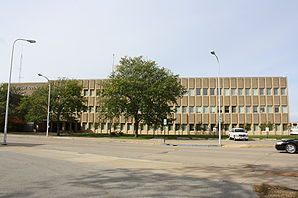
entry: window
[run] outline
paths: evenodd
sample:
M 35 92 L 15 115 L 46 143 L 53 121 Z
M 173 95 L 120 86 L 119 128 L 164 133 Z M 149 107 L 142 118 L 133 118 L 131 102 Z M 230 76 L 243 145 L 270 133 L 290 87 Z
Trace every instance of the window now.
M 238 95 L 241 96 L 243 95 L 243 88 L 239 88 L 238 91 Z
M 187 124 L 182 124 L 182 131 L 187 131 Z
M 181 124 L 175 124 L 175 129 L 176 131 L 180 131 L 181 130 L 180 125 Z
M 253 113 L 258 113 L 258 106 L 253 106 Z
M 202 113 L 202 109 L 201 106 L 196 106 L 196 113 Z
M 269 113 L 273 113 L 273 109 L 272 105 L 268 105 L 267 108 L 267 112 Z
M 169 124 L 168 127 L 169 131 L 173 131 L 173 124 Z
M 252 91 L 253 96 L 257 96 L 259 94 L 257 92 L 257 88 L 253 88 Z
M 246 113 L 250 113 L 252 111 L 250 109 L 252 108 L 250 106 L 246 106 Z
M 237 111 L 236 110 L 236 106 L 232 106 L 232 113 L 236 113 Z
M 89 111 L 90 113 L 94 113 L 94 106 L 89 106 Z
M 271 89 L 272 90 L 271 88 L 267 88 L 267 95 L 272 95 Z
M 100 128 L 100 123 L 96 123 L 95 126 L 95 127 L 98 131 Z
M 85 88 L 83 92 L 85 93 L 83 93 L 85 97 L 86 95 L 86 97 L 90 95 L 88 95 L 88 90 L 86 89 Z
M 274 88 L 274 95 L 278 95 L 278 88 Z
M 89 129 L 95 129 L 94 124 L 95 123 L 89 123 Z
M 105 123 L 101 123 L 101 128 L 104 130 L 106 130 L 106 124 Z
M 239 106 L 239 113 L 244 113 L 244 106 Z
M 194 106 L 189 106 L 189 113 L 194 113 Z
M 132 130 L 132 123 L 128 123 L 127 126 L 127 130 L 130 131 Z
M 188 96 L 188 92 L 189 91 L 185 90 L 184 89 L 183 96 Z
M 260 107 L 260 113 L 265 113 L 265 107 L 266 106 L 262 105 Z
M 253 125 L 254 131 L 258 131 L 259 127 L 258 128 L 258 124 L 255 124 Z
M 286 88 L 281 88 L 281 95 L 286 95 Z
M 226 88 L 224 90 L 224 96 L 229 96 L 230 94 L 229 95 L 229 90 L 230 89 Z
M 191 124 L 189 125 L 190 131 L 194 131 L 194 124 Z
M 187 106 L 182 106 L 182 113 L 188 113 L 187 110 Z
M 283 131 L 287 131 L 288 129 L 288 125 L 287 124 L 283 124 Z
M 262 97 L 265 93 L 264 92 L 264 88 L 260 88 L 259 91 L 259 92 Z
M 288 113 L 287 107 L 288 106 L 284 105 L 282 107 L 282 113 Z
M 215 88 L 210 88 L 210 95 L 213 95 L 211 96 L 215 95 Z
M 82 126 L 84 130 L 88 130 L 88 126 L 87 123 L 83 123 L 83 126 Z
M 96 90 L 92 89 L 90 91 L 90 96 L 95 96 L 95 91 Z
M 216 111 L 215 106 L 210 106 L 210 113 L 216 113 Z
M 203 113 L 209 113 L 208 110 L 208 106 L 204 106 L 203 109 Z
M 125 123 L 121 123 L 120 130 L 123 131 L 125 130 Z
M 193 88 L 189 88 L 189 96 L 194 96 L 194 89 Z
M 199 96 L 201 95 L 201 88 L 197 88 L 196 91 L 196 95 Z
M 234 96 L 236 95 L 236 88 L 232 88 L 231 91 L 231 95 Z
M 180 106 L 176 106 L 175 109 L 176 109 L 176 113 L 181 113 L 181 107 Z
M 208 88 L 203 88 L 203 94 L 204 96 L 208 95 Z
M 250 88 L 246 88 L 245 91 L 246 96 L 250 96 Z
M 274 107 L 274 111 L 275 113 L 279 113 L 280 112 L 279 107 L 279 105 L 275 105 Z
M 224 109 L 224 113 L 230 113 L 229 106 L 225 106 Z
M 275 124 L 275 127 L 276 131 L 280 131 L 280 124 Z

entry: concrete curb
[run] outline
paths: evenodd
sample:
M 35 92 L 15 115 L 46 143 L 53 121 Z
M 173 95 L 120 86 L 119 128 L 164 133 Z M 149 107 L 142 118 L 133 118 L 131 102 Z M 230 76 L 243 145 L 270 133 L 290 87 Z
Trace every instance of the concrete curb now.
M 169 144 L 163 143 L 160 145 L 169 146 L 181 146 L 198 147 L 214 147 L 231 148 L 274 148 L 274 146 L 272 145 L 216 145 L 208 144 L 204 145 L 190 144 Z
M 184 146 L 199 147 L 222 147 L 219 145 L 201 145 L 187 144 L 162 144 L 160 145 L 171 146 Z

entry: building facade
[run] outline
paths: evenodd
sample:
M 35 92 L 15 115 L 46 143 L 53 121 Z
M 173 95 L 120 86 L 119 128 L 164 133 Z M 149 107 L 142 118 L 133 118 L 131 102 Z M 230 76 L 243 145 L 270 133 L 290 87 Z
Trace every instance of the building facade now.
M 289 112 L 287 77 L 225 77 L 220 78 L 222 125 L 223 134 L 227 133 L 229 129 L 236 127 L 246 128 L 250 134 L 265 134 L 265 128 L 268 127 L 271 135 L 276 134 L 288 134 Z M 163 129 L 157 129 L 141 124 L 139 134 L 163 134 L 164 132 L 171 135 L 204 134 L 212 134 L 217 133 L 218 119 L 218 101 L 217 78 L 181 78 L 180 81 L 187 91 L 183 97 L 177 99 L 177 105 L 171 107 L 177 111 L 173 116 L 174 121 Z M 100 118 L 97 112 L 97 108 L 99 99 L 97 92 L 101 87 L 100 85 L 103 80 L 97 79 L 91 80 L 79 80 L 83 88 L 82 93 L 86 98 L 87 112 L 82 112 L 78 121 L 82 130 L 98 133 L 107 133 L 111 130 L 129 134 L 133 134 L 133 120 L 122 117 L 109 121 L 105 121 Z M 24 91 L 25 94 L 30 94 L 35 89 L 40 86 L 46 85 L 46 83 L 14 83 L 14 86 Z M 70 129 L 66 126 L 66 122 L 63 129 Z
M 289 112 L 287 77 L 228 77 L 224 78 L 220 78 L 222 125 L 223 133 L 227 133 L 229 129 L 236 127 L 246 128 L 250 134 L 263 134 L 267 126 L 270 130 L 269 134 L 288 134 Z M 217 78 L 181 78 L 179 82 L 186 88 L 187 92 L 183 97 L 177 99 L 177 105 L 173 106 L 176 112 L 172 117 L 176 120 L 164 129 L 156 129 L 141 124 L 140 129 L 140 134 L 163 134 L 164 130 L 170 135 L 193 134 L 209 134 L 216 133 L 218 118 L 218 107 Z M 83 86 L 82 94 L 86 97 L 87 101 L 88 110 L 81 115 L 80 122 L 83 130 L 89 130 L 98 133 L 107 133 L 112 126 L 112 131 L 120 131 L 127 134 L 133 133 L 133 120 L 123 118 L 115 119 L 111 122 L 105 121 L 101 121 L 96 112 L 99 97 L 96 94 L 102 80 L 80 80 Z

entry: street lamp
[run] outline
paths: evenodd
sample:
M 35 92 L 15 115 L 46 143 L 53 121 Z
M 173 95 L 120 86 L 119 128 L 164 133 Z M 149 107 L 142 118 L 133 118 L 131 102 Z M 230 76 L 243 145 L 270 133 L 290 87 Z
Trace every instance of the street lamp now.
M 218 123 L 219 127 L 218 125 L 219 135 L 219 145 L 221 145 L 221 98 L 220 83 L 220 63 L 219 59 L 216 54 L 214 50 L 211 50 L 210 53 L 216 57 L 218 64 L 218 79 L 217 83 L 218 95 L 217 93 L 218 101 Z
M 1 144 L 6 145 L 7 145 L 7 134 L 8 118 L 9 103 L 10 89 L 11 80 L 12 70 L 13 62 L 13 58 L 15 43 L 18 41 L 25 41 L 31 43 L 36 43 L 36 41 L 35 40 L 21 39 L 16 39 L 13 43 L 11 57 L 11 61 L 9 75 L 9 80 L 7 90 L 7 97 L 6 104 L 5 121 L 4 132 L 3 143 Z
M 46 136 L 50 135 L 49 134 L 49 122 L 50 106 L 50 93 L 51 87 L 49 78 L 48 78 L 45 76 L 41 74 L 38 74 L 38 76 L 44 77 L 48 82 L 48 99 L 47 114 L 47 121 Z

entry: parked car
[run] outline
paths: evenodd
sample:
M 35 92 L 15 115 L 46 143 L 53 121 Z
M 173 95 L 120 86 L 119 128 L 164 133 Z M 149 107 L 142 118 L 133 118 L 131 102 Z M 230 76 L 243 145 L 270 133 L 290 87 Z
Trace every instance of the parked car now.
M 298 127 L 291 127 L 290 130 L 290 135 L 298 135 Z
M 242 128 L 232 128 L 229 132 L 229 137 L 230 141 L 232 139 L 236 141 L 237 140 L 243 140 L 248 141 L 248 134 L 246 130 Z
M 290 139 L 286 140 L 278 141 L 275 146 L 276 149 L 279 150 L 284 150 L 289 153 L 292 154 L 297 152 L 298 150 L 298 139 Z

